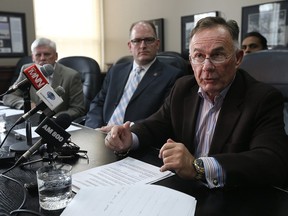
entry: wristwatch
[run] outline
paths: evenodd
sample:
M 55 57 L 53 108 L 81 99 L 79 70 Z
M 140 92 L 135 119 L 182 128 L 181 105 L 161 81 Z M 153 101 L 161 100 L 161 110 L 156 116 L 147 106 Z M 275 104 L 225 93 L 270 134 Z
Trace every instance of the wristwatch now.
M 205 178 L 205 173 L 204 164 L 202 159 L 197 158 L 197 160 L 196 158 L 193 162 L 193 165 L 195 169 L 197 174 L 196 173 L 195 179 L 200 180 L 204 180 Z

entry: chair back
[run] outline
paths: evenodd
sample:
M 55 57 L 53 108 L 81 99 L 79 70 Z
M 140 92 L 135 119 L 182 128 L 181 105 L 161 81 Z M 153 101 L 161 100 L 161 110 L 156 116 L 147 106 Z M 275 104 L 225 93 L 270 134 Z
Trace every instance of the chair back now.
M 11 85 L 14 84 L 14 83 L 17 79 L 21 70 L 22 66 L 29 63 L 33 63 L 32 57 L 30 56 L 25 56 L 21 58 L 20 58 L 17 63 L 16 66 L 14 73 L 14 75 L 11 81 Z
M 253 53 L 244 56 L 243 60 L 240 66 L 240 68 L 244 69 L 256 79 L 265 83 L 268 83 L 276 88 L 283 94 L 285 102 L 284 107 L 284 114 L 285 130 L 288 135 L 288 50 L 264 50 Z
M 175 52 L 171 51 L 164 51 L 166 52 L 161 52 L 157 54 L 157 57 L 160 61 L 171 65 L 182 70 L 184 75 L 192 74 L 190 73 L 193 71 L 190 71 L 189 66 L 190 64 L 182 57 L 180 53 Z
M 160 61 L 171 65 L 182 70 L 184 75 L 190 74 L 191 72 L 189 68 L 189 62 L 188 62 L 182 57 L 180 53 L 175 52 L 171 51 L 167 51 L 165 52 L 161 52 L 157 54 L 157 59 Z M 132 62 L 133 60 L 133 56 L 131 55 L 126 55 L 128 56 L 124 56 L 118 59 L 115 63 L 116 64 L 128 62 Z
M 70 57 L 65 57 L 58 60 L 58 63 L 60 63 L 77 71 L 81 73 L 81 78 L 83 86 L 83 90 L 85 103 L 86 111 L 90 110 L 89 109 L 90 104 L 93 99 L 99 91 L 101 87 L 102 83 L 102 79 L 101 72 L 99 65 L 95 60 L 89 57 L 83 56 L 68 56 Z

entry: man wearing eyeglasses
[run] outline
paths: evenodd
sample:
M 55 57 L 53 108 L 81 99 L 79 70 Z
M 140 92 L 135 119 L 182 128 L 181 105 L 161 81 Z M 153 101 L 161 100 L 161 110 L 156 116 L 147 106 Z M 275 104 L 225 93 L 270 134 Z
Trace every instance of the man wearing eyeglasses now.
M 160 171 L 173 170 L 182 178 L 194 180 L 210 188 L 215 188 L 227 186 L 256 185 L 271 185 L 284 186 L 288 181 L 288 138 L 284 131 L 283 112 L 283 97 L 279 91 L 268 85 L 257 81 L 239 67 L 243 57 L 243 52 L 240 48 L 238 40 L 239 28 L 235 21 L 226 21 L 220 17 L 209 17 L 199 20 L 196 26 L 191 33 L 189 49 L 191 63 L 195 76 L 186 76 L 177 80 L 169 95 L 160 109 L 147 119 L 130 127 L 128 122 L 121 126 L 114 126 L 105 138 L 105 145 L 114 151 L 123 154 L 132 150 L 141 149 L 151 145 L 160 148 L 159 157 L 164 161 Z
M 105 78 L 102 88 L 91 103 L 89 112 L 86 117 L 85 125 L 92 128 L 101 128 L 101 130 L 107 132 L 114 125 L 122 124 L 126 121 L 130 121 L 135 122 L 146 118 L 157 111 L 170 91 L 177 78 L 183 75 L 184 72 L 174 67 L 159 61 L 156 57 L 160 44 L 154 24 L 148 21 L 140 21 L 133 24 L 130 29 L 130 39 L 128 43 L 128 47 L 134 59 L 132 62 L 122 63 L 116 64 L 110 69 Z

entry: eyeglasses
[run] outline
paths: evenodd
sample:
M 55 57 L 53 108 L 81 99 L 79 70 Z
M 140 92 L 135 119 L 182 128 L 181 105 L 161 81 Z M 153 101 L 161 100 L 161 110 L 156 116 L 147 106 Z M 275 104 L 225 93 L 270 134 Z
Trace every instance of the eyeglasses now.
M 189 60 L 193 63 L 191 64 L 204 64 L 205 60 L 208 59 L 213 63 L 214 64 L 219 64 L 224 63 L 227 59 L 231 58 L 233 54 L 229 55 L 231 56 L 226 56 L 225 54 L 221 53 L 217 53 L 212 55 L 208 58 L 207 58 L 205 54 L 199 53 L 193 56 L 194 57 L 189 56 Z
M 156 38 L 152 37 L 148 37 L 144 38 L 136 38 L 131 40 L 131 43 L 135 45 L 139 45 L 143 42 L 142 41 L 147 45 L 150 45 L 154 43 L 156 40 Z

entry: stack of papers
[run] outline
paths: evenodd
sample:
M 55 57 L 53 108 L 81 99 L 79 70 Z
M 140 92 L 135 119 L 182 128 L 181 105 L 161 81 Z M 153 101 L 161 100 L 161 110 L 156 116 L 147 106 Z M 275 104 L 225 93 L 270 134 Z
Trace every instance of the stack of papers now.
M 22 110 L 12 109 L 6 106 L 0 105 L 0 113 L 5 113 L 7 118 L 7 116 L 10 116 L 22 114 L 24 114 L 24 110 Z
M 184 193 L 161 186 L 153 185 L 148 185 L 175 174 L 169 171 L 161 172 L 159 167 L 146 163 L 130 157 L 128 157 L 119 161 L 80 172 L 72 175 L 72 181 L 73 189 L 77 194 L 62 213 L 61 216 L 77 216 L 81 215 L 90 216 L 142 216 L 173 216 L 177 215 L 186 216 L 190 216 L 195 214 L 196 202 L 195 198 Z
M 61 216 L 77 216 L 81 215 L 90 216 L 145 216 L 173 216 L 177 215 L 186 216 L 192 216 L 195 214 L 196 202 L 195 198 L 186 194 L 162 186 L 152 185 L 138 185 L 136 186 L 125 186 L 103 187 L 93 187 L 81 189 L 62 213 Z
M 93 186 L 95 187 L 100 186 L 121 186 L 125 185 L 146 184 L 150 184 L 173 175 L 175 174 L 170 171 L 161 172 L 159 167 L 152 165 L 130 157 L 126 158 L 116 162 L 94 168 L 81 172 L 72 175 L 72 179 L 73 189 L 76 193 L 80 189 L 84 187 L 88 187 Z

